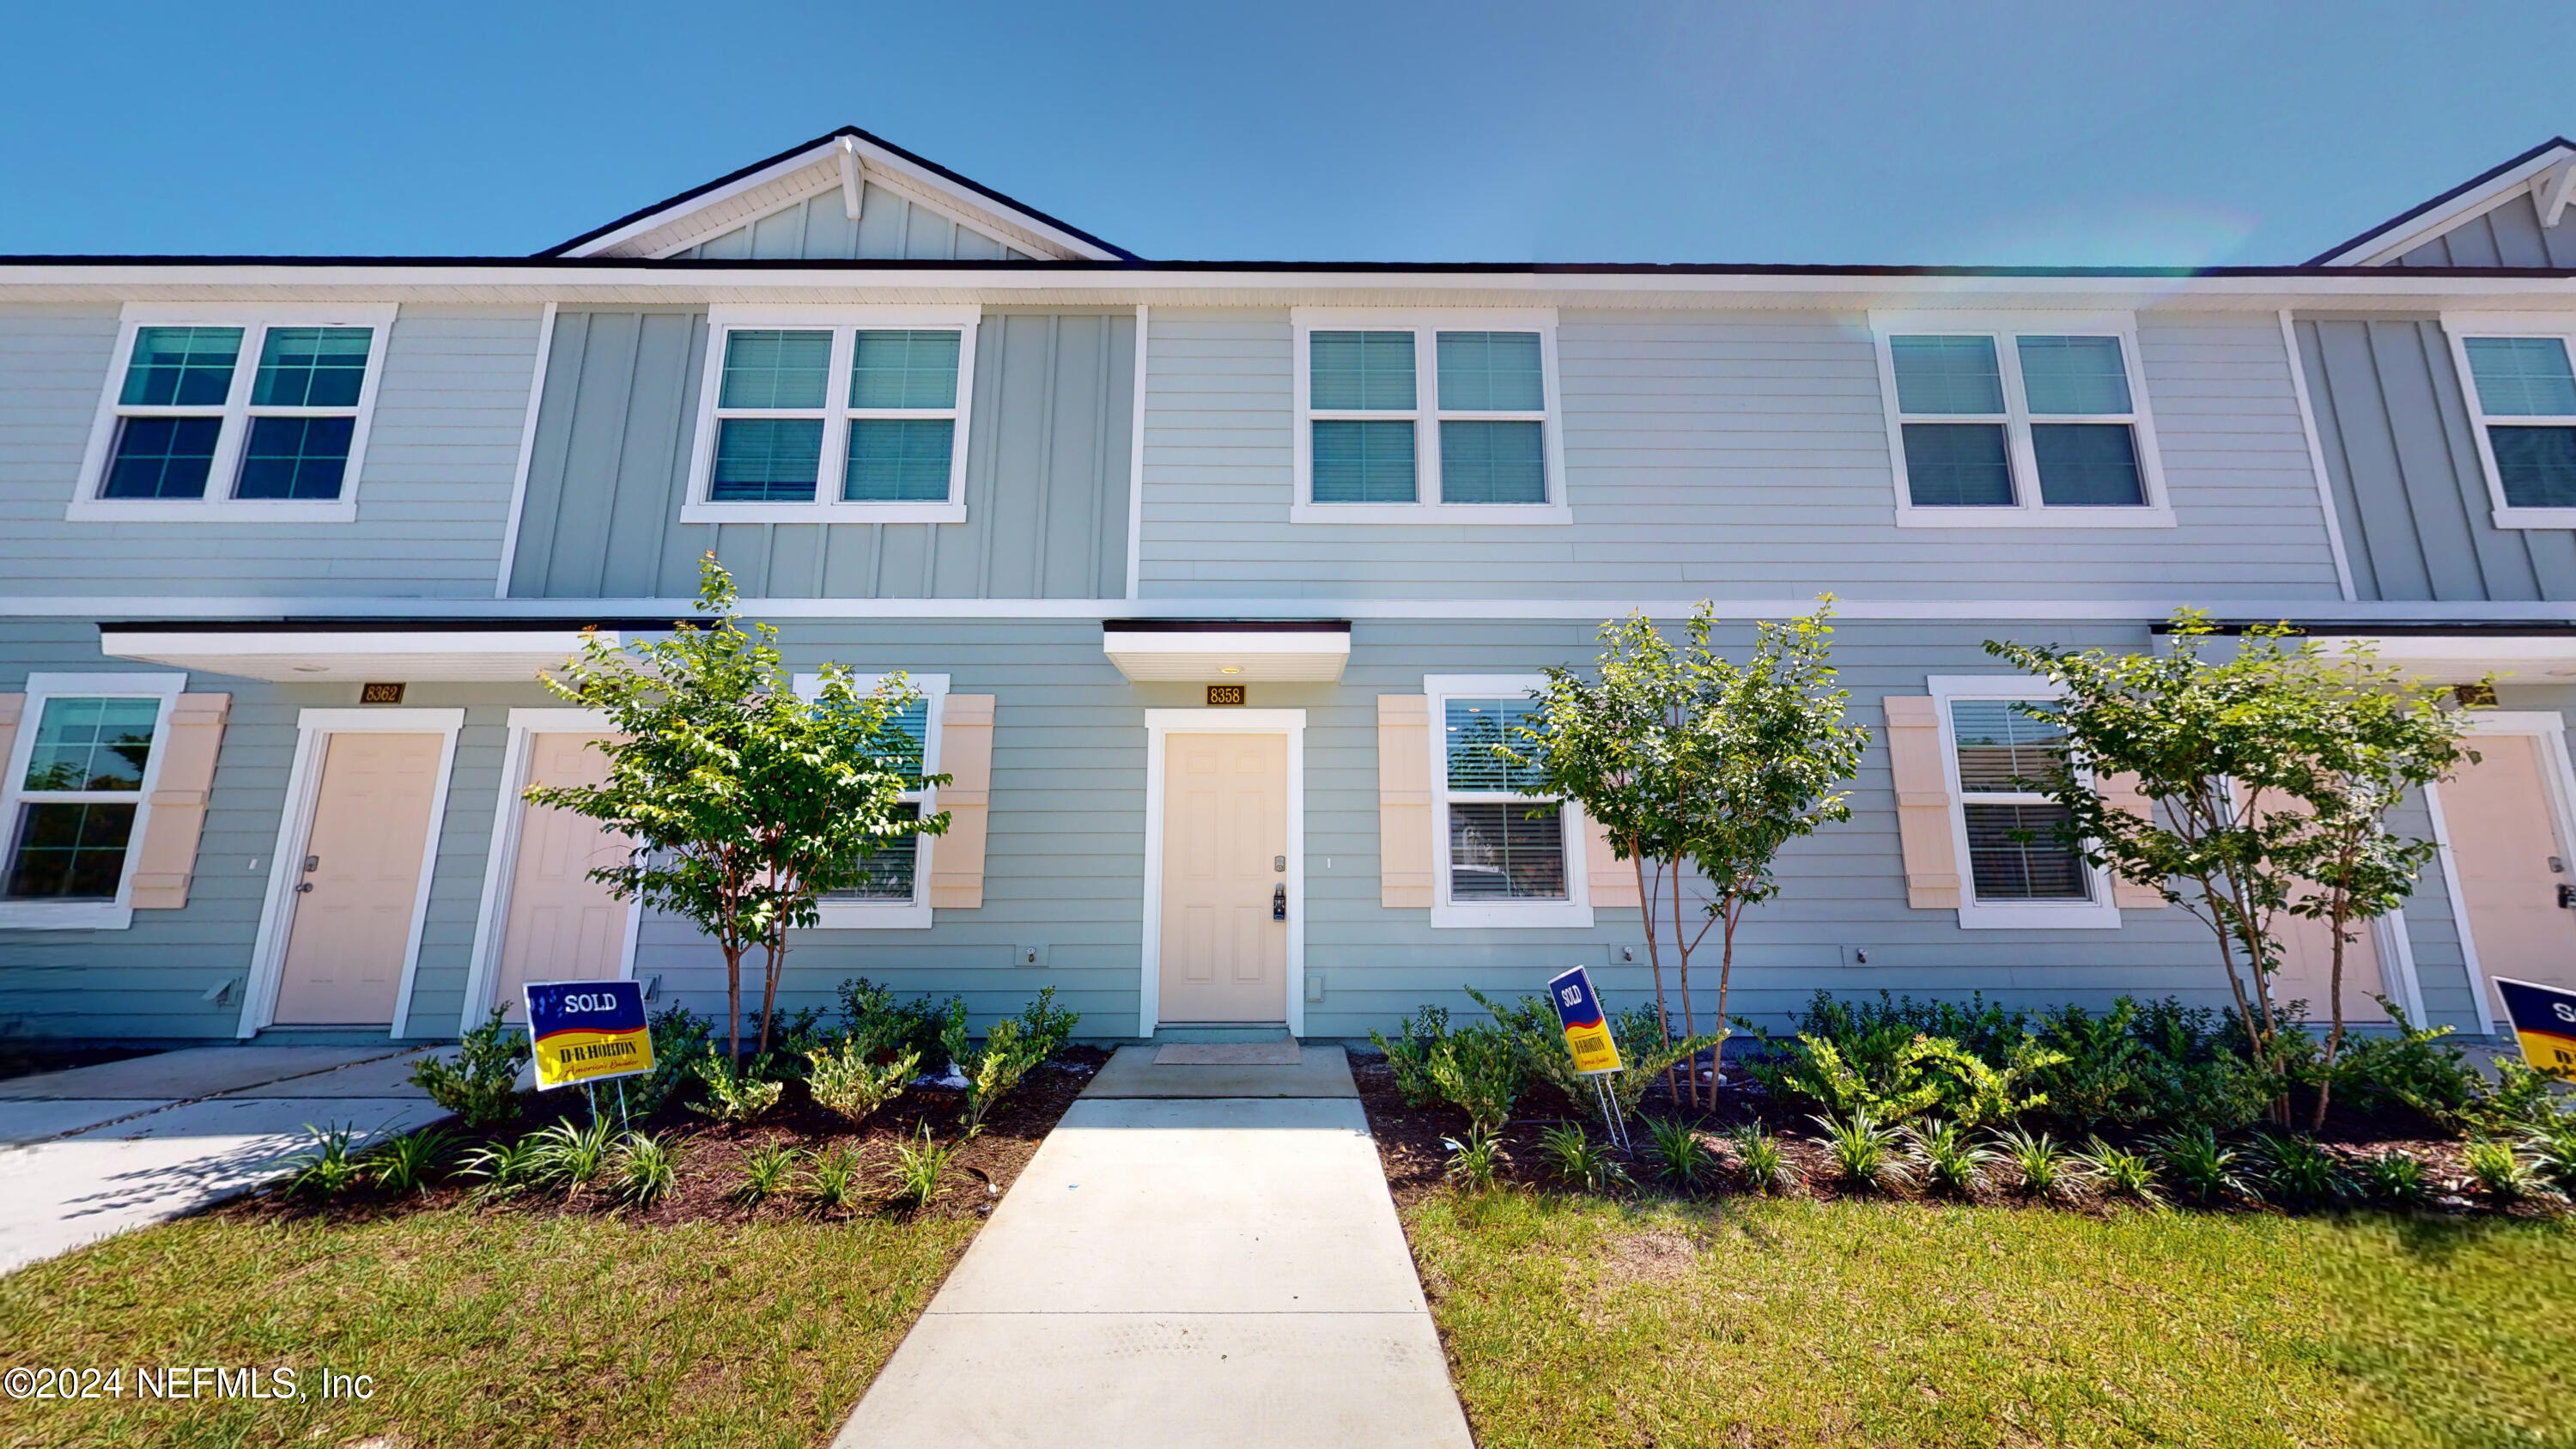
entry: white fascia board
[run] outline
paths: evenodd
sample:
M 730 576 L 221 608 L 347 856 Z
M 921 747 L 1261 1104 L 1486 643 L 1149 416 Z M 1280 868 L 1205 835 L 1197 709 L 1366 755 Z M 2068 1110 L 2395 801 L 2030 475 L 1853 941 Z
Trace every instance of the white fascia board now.
M 1329 682 L 1340 680 L 1351 653 L 1347 631 L 1134 631 L 1104 630 L 1103 652 L 1127 679 L 1142 682 Z
M 2533 182 L 2576 155 L 2565 147 L 2554 147 L 2502 173 L 2441 209 L 2371 234 L 2319 260 L 2318 266 L 2369 267 L 2384 265 L 2432 239 L 2530 191 Z
M 547 628 L 527 631 L 299 632 L 101 631 L 101 652 L 112 657 L 173 665 L 211 673 L 289 683 L 359 680 L 533 681 L 538 671 L 559 668 L 582 651 L 582 632 Z M 602 633 L 611 645 L 621 642 L 615 633 Z

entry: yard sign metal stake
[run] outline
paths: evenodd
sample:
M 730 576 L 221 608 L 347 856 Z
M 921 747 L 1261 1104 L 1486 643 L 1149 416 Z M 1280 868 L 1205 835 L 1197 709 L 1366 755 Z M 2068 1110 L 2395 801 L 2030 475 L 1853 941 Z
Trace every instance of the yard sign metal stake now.
M 1578 1073 L 1592 1078 L 1596 1099 L 1613 1145 L 1624 1155 L 1634 1155 L 1616 1097 L 1606 1079 L 1621 1070 L 1621 1059 L 1613 1034 L 1585 968 L 1578 965 L 1552 979 L 1547 986 L 1549 998 L 1559 1016 L 1566 1043 Z

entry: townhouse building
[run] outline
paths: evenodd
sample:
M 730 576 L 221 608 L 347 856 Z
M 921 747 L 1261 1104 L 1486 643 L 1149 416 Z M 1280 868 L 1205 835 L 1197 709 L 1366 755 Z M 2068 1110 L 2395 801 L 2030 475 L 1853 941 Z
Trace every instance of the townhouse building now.
M 2563 724 L 2576 695 L 2576 144 L 2554 139 L 2303 264 L 2192 269 L 1231 263 L 1148 261 L 857 129 L 839 130 L 530 257 L 0 257 L 0 1029 L 40 1037 L 305 1040 L 450 1038 L 532 979 L 636 975 L 662 1000 L 721 1006 L 721 961 L 686 925 L 614 902 L 583 873 L 616 843 L 519 793 L 596 769 L 599 724 L 540 687 L 587 627 L 634 638 L 687 615 L 701 556 L 716 554 L 799 670 L 905 671 L 927 696 L 912 720 L 952 825 L 832 901 L 790 956 L 791 1005 L 857 975 L 1003 1012 L 1050 985 L 1099 1037 L 1251 1024 L 1333 1039 L 1588 964 L 1617 1007 L 1648 991 L 1636 879 L 1587 824 L 1472 748 L 1513 716 L 1543 667 L 1589 661 L 1603 620 L 1715 604 L 1725 643 L 1836 594 L 1835 662 L 1874 740 L 1846 821 L 1794 846 L 1743 936 L 1737 1003 L 1772 1018 L 1821 988 L 2053 1002 L 2227 995 L 2206 928 L 2027 834 L 2047 808 L 2009 786 L 2037 740 L 1989 638 L 2148 649 L 2175 606 L 2363 639 L 2431 679 L 2500 678 L 2473 768 L 2409 804 L 2405 824 L 2444 846 L 2410 906 L 2372 933 L 2359 981 L 2430 1022 L 2491 1031 L 2493 975 L 2576 982 L 2576 813 Z M 2323 1000 L 2313 940 L 2299 947 L 2288 994 Z

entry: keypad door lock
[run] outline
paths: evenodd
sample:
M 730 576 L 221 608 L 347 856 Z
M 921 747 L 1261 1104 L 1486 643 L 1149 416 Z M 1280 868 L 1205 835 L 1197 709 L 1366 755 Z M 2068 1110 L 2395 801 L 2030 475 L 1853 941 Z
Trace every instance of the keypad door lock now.
M 1274 885 L 1272 908 L 1274 921 L 1285 921 L 1287 917 L 1287 904 L 1284 884 Z
M 2563 909 L 2576 909 L 2576 885 L 2560 884 L 2556 886 L 2556 905 Z

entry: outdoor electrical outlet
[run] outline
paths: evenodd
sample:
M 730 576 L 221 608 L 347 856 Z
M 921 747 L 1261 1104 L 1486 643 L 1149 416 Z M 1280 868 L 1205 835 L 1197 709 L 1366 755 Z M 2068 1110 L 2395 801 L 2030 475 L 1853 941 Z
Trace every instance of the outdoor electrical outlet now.
M 1321 973 L 1310 973 L 1305 976 L 1304 999 L 1310 1003 L 1323 1001 L 1325 996 L 1325 983 Z

